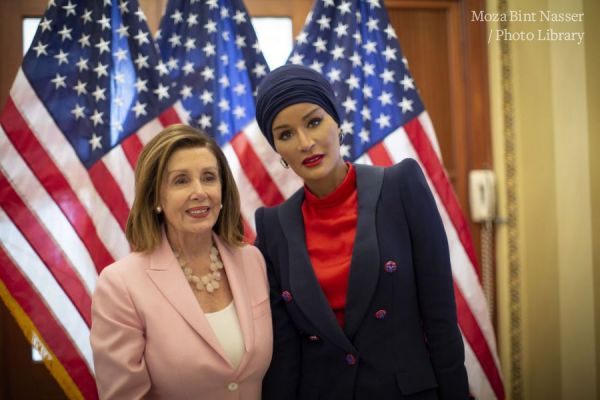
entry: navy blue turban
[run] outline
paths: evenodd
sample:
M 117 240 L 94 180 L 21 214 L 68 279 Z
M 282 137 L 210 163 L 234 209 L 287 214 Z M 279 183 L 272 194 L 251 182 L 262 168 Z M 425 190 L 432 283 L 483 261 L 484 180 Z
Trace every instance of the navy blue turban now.
M 323 109 L 340 125 L 340 113 L 338 109 L 337 102 L 332 86 L 321 74 L 310 68 L 302 65 L 289 64 L 280 67 L 272 71 L 267 75 L 259 86 L 256 105 L 256 119 L 263 134 L 271 145 L 275 149 L 272 129 L 273 121 L 279 112 L 289 106 L 300 103 L 309 103 L 317 105 Z

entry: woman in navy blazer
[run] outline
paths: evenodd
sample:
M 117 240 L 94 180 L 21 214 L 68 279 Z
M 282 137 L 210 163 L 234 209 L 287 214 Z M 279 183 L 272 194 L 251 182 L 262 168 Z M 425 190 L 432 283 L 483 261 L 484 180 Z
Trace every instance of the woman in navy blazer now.
M 281 157 L 282 166 L 291 168 L 304 182 L 304 187 L 279 206 L 256 211 L 257 245 L 266 259 L 270 286 L 274 334 L 273 358 L 263 384 L 263 399 L 466 399 L 469 394 L 462 339 L 457 323 L 447 239 L 435 202 L 418 163 L 409 158 L 387 169 L 345 163 L 340 155 L 339 113 L 332 87 L 321 75 L 309 68 L 296 65 L 287 65 L 270 72 L 258 90 L 256 114 L 261 131 Z

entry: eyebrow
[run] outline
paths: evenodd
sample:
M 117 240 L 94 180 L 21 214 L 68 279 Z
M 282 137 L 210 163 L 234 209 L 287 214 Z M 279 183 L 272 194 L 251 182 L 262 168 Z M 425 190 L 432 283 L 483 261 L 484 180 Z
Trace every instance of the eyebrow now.
M 304 121 L 310 117 L 321 108 L 317 106 L 316 107 L 305 114 L 302 118 L 303 122 Z M 275 130 L 288 127 L 288 125 L 287 124 L 283 124 L 272 128 L 272 131 L 276 131 Z
M 187 173 L 190 171 L 187 169 L 176 169 L 172 170 L 167 170 L 166 172 L 167 176 L 177 173 Z M 219 170 L 217 166 L 210 166 L 202 169 L 202 172 L 218 172 Z

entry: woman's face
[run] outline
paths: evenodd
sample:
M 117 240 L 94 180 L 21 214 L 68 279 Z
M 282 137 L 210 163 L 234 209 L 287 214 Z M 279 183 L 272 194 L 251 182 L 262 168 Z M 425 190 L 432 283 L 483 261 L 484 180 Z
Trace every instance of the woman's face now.
M 322 186 L 330 180 L 334 189 L 337 185 L 342 168 L 343 170 L 341 177 L 345 176 L 346 167 L 340 154 L 339 127 L 333 118 L 319 106 L 311 103 L 299 103 L 287 107 L 277 114 L 273 122 L 272 129 L 276 151 L 286 161 L 296 174 L 302 178 L 310 189 L 314 186 Z
M 160 205 L 163 210 L 168 234 L 180 237 L 210 233 L 218 218 L 221 207 L 221 179 L 217 159 L 209 149 L 202 147 L 177 149 L 168 160 L 160 191 Z

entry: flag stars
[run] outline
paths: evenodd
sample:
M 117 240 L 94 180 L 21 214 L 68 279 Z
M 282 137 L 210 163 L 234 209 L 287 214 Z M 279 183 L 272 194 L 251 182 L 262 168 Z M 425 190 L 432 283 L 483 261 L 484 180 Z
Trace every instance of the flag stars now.
M 197 122 L 199 126 L 203 129 L 206 129 L 211 127 L 212 125 L 211 121 L 211 117 L 210 115 L 202 114 L 201 115 Z
M 385 51 L 382 53 L 386 60 L 387 61 L 394 60 L 398 59 L 396 57 L 396 49 L 388 46 L 387 45 Z
M 94 92 L 92 92 L 92 96 L 94 97 L 96 102 L 98 102 L 101 100 L 106 100 L 106 98 L 105 94 L 106 88 L 101 88 L 98 86 L 96 86 L 96 88 Z
M 338 38 L 340 38 L 347 35 L 348 25 L 346 24 L 339 23 L 334 30 Z
M 180 91 L 180 95 L 183 99 L 187 99 L 187 98 L 192 96 L 192 87 L 185 85 L 184 84 L 182 88 Z
M 320 19 L 316 21 L 319 25 L 320 27 L 320 31 L 322 31 L 326 29 L 330 29 L 330 24 L 331 20 L 332 19 L 327 17 L 323 14 Z
M 379 30 L 378 23 L 379 22 L 378 19 L 370 17 L 366 24 L 369 32 L 371 32 L 374 30 Z
M 202 94 L 199 97 L 202 101 L 204 105 L 206 105 L 213 102 L 213 96 L 212 92 L 208 91 L 209 90 L 204 90 Z
M 64 53 L 62 49 L 60 49 L 59 54 L 54 55 L 54 58 L 58 60 L 58 64 L 59 66 L 64 63 L 67 64 L 68 64 L 68 54 L 70 53 Z
M 371 112 L 368 106 L 366 105 L 365 104 L 361 110 L 361 115 L 364 121 L 365 120 L 371 120 Z
M 224 75 L 219 78 L 219 82 L 223 88 L 226 88 L 230 86 L 230 84 L 229 79 L 227 75 Z
M 207 66 L 202 70 L 201 74 L 206 82 L 207 81 L 214 79 L 214 69 L 211 68 Z
M 97 136 L 94 132 L 92 136 L 92 137 L 89 141 L 90 144 L 92 148 L 92 151 L 103 148 L 102 147 L 101 141 L 101 137 Z
M 120 84 L 126 83 L 125 82 L 125 74 L 119 72 L 115 74 L 114 79 L 115 83 Z
M 40 26 L 42 29 L 42 33 L 46 31 L 46 30 L 51 31 L 52 31 L 52 27 L 51 26 L 52 21 L 50 18 L 50 20 L 45 17 L 44 17 L 42 21 L 40 22 Z
M 382 106 L 392 104 L 392 94 L 385 91 L 382 91 L 382 92 L 378 98 Z
M 379 8 L 382 6 L 379 4 L 379 0 L 367 0 L 367 4 L 368 2 L 373 10 L 375 8 Z
M 340 81 L 341 71 L 341 70 L 336 68 L 332 68 L 327 74 L 327 76 L 332 84 L 336 82 L 336 81 Z
M 38 57 L 38 59 L 41 54 L 47 55 L 46 48 L 48 45 L 43 44 L 42 42 L 38 41 L 37 45 L 34 47 L 33 48 L 33 49 L 36 53 L 36 57 Z
M 289 61 L 293 64 L 299 65 L 303 63 L 303 61 L 304 55 L 294 52 L 294 54 L 290 57 Z
M 66 24 L 65 26 L 64 24 L 63 27 L 58 33 L 61 37 L 61 41 L 63 41 L 63 42 L 67 39 L 72 40 L 72 36 L 71 35 L 72 29 L 67 28 Z
M 296 40 L 297 44 L 307 44 L 308 42 L 307 37 L 308 39 L 308 34 L 306 31 L 299 32 L 301 33 L 297 35 Z
M 187 38 L 184 46 L 186 49 L 186 51 L 190 51 L 196 48 L 195 39 L 193 38 Z
M 128 7 L 128 1 L 121 1 L 119 5 L 120 12 L 123 14 L 125 14 L 129 12 Z
M 390 117 L 383 113 L 382 112 L 376 120 L 375 120 L 378 124 L 380 129 L 383 129 L 391 126 L 390 121 Z
M 394 29 L 391 24 L 388 23 L 388 24 L 384 31 L 386 33 L 388 41 L 389 40 L 397 38 L 397 36 Z
M 93 69 L 96 73 L 98 78 L 102 77 L 103 76 L 108 76 L 107 67 L 108 69 L 108 64 L 103 65 L 102 63 L 98 62 L 97 66 Z
M 198 24 L 198 15 L 196 14 L 191 13 L 188 17 L 187 20 L 188 27 L 190 27 L 190 28 Z
M 182 68 L 183 73 L 184 71 L 184 76 L 186 76 L 193 73 L 194 71 L 194 65 L 192 62 L 188 61 L 187 61 Z
M 326 51 L 327 41 L 319 37 L 313 44 L 313 45 L 315 48 L 317 53 L 324 52 Z
M 158 96 L 159 101 L 160 100 L 162 100 L 164 98 L 169 98 L 168 89 L 168 87 L 163 85 L 160 82 L 158 86 L 155 90 L 152 91 Z
M 66 77 L 67 76 L 61 76 L 61 75 L 57 73 L 55 77 L 50 81 L 55 85 L 55 89 L 57 89 L 60 87 L 66 87 L 65 81 Z
M 322 69 L 324 65 L 324 63 L 319 62 L 316 58 L 311 65 L 309 67 L 318 72 L 322 74 Z
M 353 134 L 354 124 L 354 123 L 344 119 L 340 125 L 340 129 L 343 134 Z
M 348 85 L 350 90 L 356 89 L 359 88 L 360 84 L 359 83 L 359 79 L 353 74 L 351 74 L 349 78 L 346 80 L 346 84 Z
M 415 89 L 414 82 L 412 78 L 405 74 L 403 79 L 400 82 L 400 83 L 403 87 L 404 91 L 406 91 L 410 89 Z
M 236 63 L 236 68 L 238 71 L 242 71 L 246 69 L 246 64 L 244 59 L 239 59 Z
M 362 68 L 364 73 L 366 77 L 373 75 L 375 75 L 375 65 L 368 62 L 366 62 L 363 66 Z
M 207 20 L 209 21 L 204 25 L 204 27 L 207 31 L 207 33 L 213 33 L 217 32 L 216 24 L 215 21 L 211 20 Z
M 221 122 L 217 128 L 218 130 L 223 136 L 229 133 L 229 129 L 227 124 L 225 122 Z
M 110 30 L 111 29 L 110 22 L 110 17 L 109 19 L 106 15 L 102 15 L 102 18 L 96 22 L 101 26 L 103 32 L 106 29 Z
M 139 77 L 138 77 L 135 84 L 136 89 L 138 93 L 145 92 L 149 91 L 148 90 L 147 85 L 147 80 L 142 79 Z
M 139 31 L 138 29 L 138 34 L 135 36 L 134 37 L 138 42 L 139 47 L 145 43 L 150 43 L 148 37 L 149 32 L 145 32 L 140 29 Z
M 206 57 L 208 57 L 216 55 L 215 46 L 215 45 L 209 42 L 207 42 L 203 48 L 204 49 L 202 49 L 205 54 Z
M 340 46 L 336 45 L 334 49 L 330 52 L 334 60 L 337 60 L 343 57 L 344 55 L 344 48 Z
M 144 21 L 146 21 L 146 17 L 141 8 L 139 6 L 138 8 L 134 14 L 138 17 L 139 22 Z
M 367 43 L 362 46 L 368 54 L 370 54 L 376 52 L 376 48 L 377 44 L 375 41 L 367 41 Z
M 226 40 L 226 42 L 230 40 L 230 32 L 228 31 L 223 31 L 221 34 L 222 37 L 225 42 Z
M 102 37 L 99 42 L 94 46 L 99 49 L 100 55 L 104 53 L 102 52 L 110 52 L 109 45 L 110 45 L 110 41 L 105 41 Z
M 86 82 L 82 82 L 79 80 L 78 80 L 76 85 L 72 88 L 76 91 L 78 96 L 80 96 L 83 94 L 87 94 L 87 90 L 86 87 L 87 83 Z
M 177 59 L 174 57 L 170 57 L 168 61 L 167 60 L 167 65 L 168 69 L 172 71 L 178 68 L 178 59 Z
M 244 95 L 242 94 L 246 93 L 246 87 L 244 84 L 240 83 L 238 83 L 233 89 L 235 93 L 239 96 Z
M 88 70 L 88 59 L 82 57 L 81 56 L 79 60 L 76 64 L 79 71 L 80 72 L 82 72 L 84 70 Z
M 85 116 L 85 112 L 84 114 L 85 108 L 86 107 L 81 106 L 78 104 L 76 104 L 74 108 L 71 111 L 77 121 L 80 118 L 84 118 Z
M 161 60 L 160 60 L 155 67 L 155 69 L 159 74 L 159 76 L 168 75 L 169 72 L 168 69 L 167 65 Z
M 393 82 L 394 81 L 394 77 L 395 71 L 384 68 L 384 70 L 380 75 L 384 82 L 384 84 L 389 82 Z
M 209 7 L 210 10 L 217 8 L 218 8 L 217 0 L 207 0 L 206 3 Z
M 75 12 L 76 5 L 73 5 L 70 0 L 69 0 L 68 4 L 61 7 L 65 10 L 67 18 L 70 15 L 76 15 L 76 10 Z
M 347 13 L 350 13 L 351 11 L 351 3 L 348 1 L 343 1 L 337 8 L 342 16 Z
M 117 57 L 117 61 L 122 61 L 127 59 L 127 50 L 123 49 L 120 49 L 115 52 L 115 57 Z
M 356 52 L 355 51 L 349 59 L 351 60 L 353 68 L 361 65 L 362 64 L 362 60 L 359 53 Z
M 246 116 L 246 112 L 245 108 L 237 105 L 233 111 L 235 118 L 240 119 L 245 117 Z
M 227 99 L 223 98 L 219 101 L 218 106 L 218 107 L 224 112 L 229 110 L 230 108 L 229 102 Z
M 180 10 L 175 10 L 175 11 L 171 16 L 175 25 L 176 24 L 183 22 L 183 18 L 182 14 Z
M 174 32 L 168 40 L 171 45 L 172 48 L 175 48 L 181 45 L 181 36 L 176 34 Z
M 82 35 L 78 40 L 78 42 L 82 48 L 88 47 L 91 46 L 90 41 L 90 35 L 88 34 L 82 34 Z
M 342 104 L 342 105 L 345 109 L 346 114 L 348 114 L 351 112 L 355 112 L 356 110 L 356 100 L 354 100 L 351 96 L 347 96 L 345 100 Z
M 118 33 L 120 38 L 127 37 L 129 37 L 130 36 L 128 31 L 129 27 L 129 26 L 122 24 L 121 24 L 119 28 L 117 30 Z
M 246 45 L 245 40 L 246 40 L 245 36 L 240 35 L 236 35 L 235 43 L 237 47 L 241 49 L 242 48 L 246 47 Z
M 148 61 L 147 61 L 149 56 L 145 56 L 140 52 L 137 57 L 134 61 L 138 70 L 140 70 L 143 68 L 148 68 L 149 66 Z
M 222 19 L 228 18 L 230 15 L 229 16 L 229 11 L 226 7 L 222 7 L 220 11 L 220 15 Z
M 371 86 L 367 85 L 364 85 L 362 90 L 364 98 L 367 99 L 372 98 L 373 96 L 373 94 Z
M 361 140 L 361 143 L 368 143 L 370 140 L 370 132 L 364 128 L 363 127 L 359 133 L 359 136 Z
M 236 10 L 236 12 L 234 16 L 232 17 L 236 23 L 238 25 L 244 22 L 246 22 L 246 18 L 245 13 L 239 10 Z
M 90 118 L 92 120 L 94 127 L 98 125 L 102 125 L 104 122 L 102 118 L 103 114 L 103 112 L 100 112 L 96 109 L 93 114 Z
M 267 73 L 266 69 L 266 65 L 259 63 L 258 62 L 252 70 L 252 73 L 258 78 L 259 78 L 266 75 Z
M 147 113 L 146 109 L 145 109 L 147 105 L 146 103 L 141 103 L 138 101 L 136 101 L 136 103 L 134 107 L 131 109 L 134 111 L 136 118 L 139 118 L 141 116 L 145 116 Z
M 413 102 L 413 101 L 405 97 L 403 97 L 401 101 L 401 102 L 398 103 L 398 105 L 401 109 L 403 114 L 410 111 L 411 113 L 413 110 L 412 106 Z

